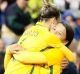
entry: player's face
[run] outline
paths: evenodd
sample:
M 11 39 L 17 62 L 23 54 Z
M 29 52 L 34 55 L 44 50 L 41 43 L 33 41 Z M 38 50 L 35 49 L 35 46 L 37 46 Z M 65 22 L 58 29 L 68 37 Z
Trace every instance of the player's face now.
M 65 41 L 66 41 L 66 29 L 63 25 L 63 24 L 60 23 L 56 25 L 52 25 L 50 31 L 56 35 L 62 42 Z

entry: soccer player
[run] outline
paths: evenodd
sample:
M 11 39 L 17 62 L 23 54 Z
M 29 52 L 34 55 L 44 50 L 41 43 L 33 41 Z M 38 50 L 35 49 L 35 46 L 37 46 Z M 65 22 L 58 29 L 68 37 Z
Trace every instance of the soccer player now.
M 25 32 L 20 39 L 18 43 L 22 48 L 25 48 L 17 53 L 18 54 L 11 55 L 10 51 L 11 47 L 9 46 L 6 53 L 5 60 L 5 74 L 19 74 L 17 73 L 24 74 L 49 74 L 47 73 L 54 74 L 60 74 L 61 72 L 61 65 L 60 67 L 61 62 L 64 57 L 65 56 L 69 61 L 74 62 L 74 58 L 73 53 L 69 50 L 68 49 L 68 48 L 63 45 L 62 42 L 65 44 L 69 45 L 71 42 L 73 37 L 73 33 L 69 33 L 69 31 L 72 31 L 68 29 L 68 30 L 63 26 L 63 24 L 59 23 L 58 24 L 59 14 L 60 16 L 58 9 L 57 9 L 51 5 L 49 5 L 45 6 L 42 10 L 40 20 L 42 22 L 39 22 L 34 26 L 27 30 Z M 66 37 L 67 35 L 68 34 L 70 35 L 70 38 Z M 59 28 L 60 26 L 60 30 Z M 66 32 L 68 31 L 68 33 Z

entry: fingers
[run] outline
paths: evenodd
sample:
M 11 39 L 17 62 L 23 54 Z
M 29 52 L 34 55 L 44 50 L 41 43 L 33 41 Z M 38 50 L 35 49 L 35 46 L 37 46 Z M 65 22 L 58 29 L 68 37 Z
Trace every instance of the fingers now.
M 19 52 L 15 51 L 14 50 L 12 54 L 19 54 Z
M 65 63 L 65 64 L 60 65 L 62 66 L 62 69 L 64 69 L 69 65 Z
M 12 55 L 14 54 L 18 54 L 20 50 L 21 51 L 24 50 L 22 47 L 17 44 L 13 44 L 12 46 L 11 44 L 10 51 Z
M 11 45 L 11 47 L 15 48 L 19 46 L 18 44 L 15 44 Z
M 66 58 L 64 58 L 61 64 L 62 68 L 63 69 L 64 69 L 68 66 L 69 62 Z
M 16 44 L 15 44 L 11 46 L 12 50 L 17 50 L 15 51 L 24 50 L 20 45 Z

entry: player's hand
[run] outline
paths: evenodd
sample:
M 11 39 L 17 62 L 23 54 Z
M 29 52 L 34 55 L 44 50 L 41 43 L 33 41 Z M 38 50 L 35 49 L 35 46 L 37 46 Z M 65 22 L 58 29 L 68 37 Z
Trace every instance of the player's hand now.
M 24 50 L 21 46 L 17 44 L 14 44 L 10 46 L 10 51 L 11 55 L 16 54 L 20 53 L 19 52 L 19 51 Z
M 68 66 L 69 62 L 66 58 L 64 58 L 61 64 L 62 68 L 63 69 L 64 69 Z

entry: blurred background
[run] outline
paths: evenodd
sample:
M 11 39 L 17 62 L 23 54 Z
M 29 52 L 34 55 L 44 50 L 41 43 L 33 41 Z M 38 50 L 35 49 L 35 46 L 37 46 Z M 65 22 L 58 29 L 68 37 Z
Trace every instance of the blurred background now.
M 38 21 L 39 14 L 40 10 L 43 5 L 43 1 L 41 0 L 0 0 L 0 74 L 3 74 L 4 71 L 3 64 L 6 47 L 6 46 L 16 43 L 19 39 L 21 35 L 22 35 L 25 30 L 26 29 L 30 27 Z M 69 45 L 70 50 L 72 50 L 76 55 L 75 54 L 77 61 L 76 60 L 77 69 L 80 70 L 80 0 L 49 0 L 49 2 L 56 5 L 60 11 L 61 15 L 61 21 L 65 21 L 63 22 L 67 23 L 73 28 L 74 32 L 74 38 L 70 46 Z

